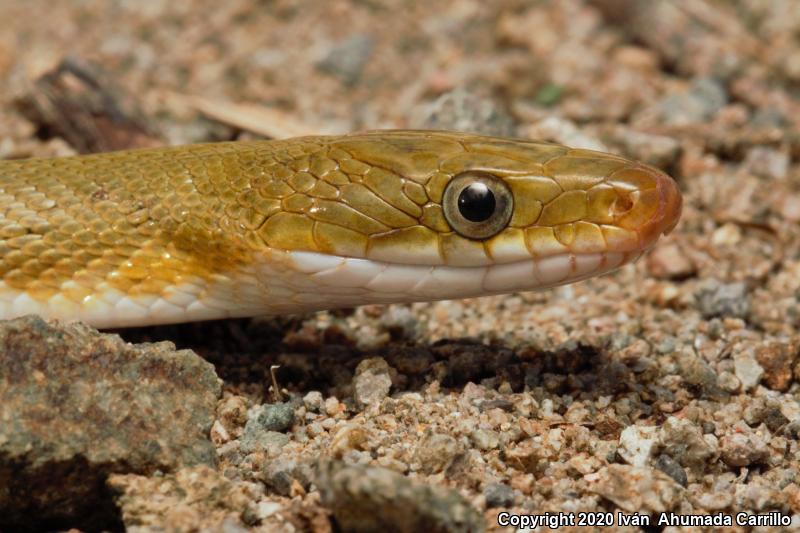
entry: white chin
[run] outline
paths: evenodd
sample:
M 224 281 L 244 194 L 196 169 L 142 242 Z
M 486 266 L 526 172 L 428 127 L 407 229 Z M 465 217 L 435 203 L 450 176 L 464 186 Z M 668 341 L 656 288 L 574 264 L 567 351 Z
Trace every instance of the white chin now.
M 211 280 L 193 279 L 180 285 L 166 287 L 161 294 L 127 295 L 104 283 L 94 288 L 96 293 L 79 302 L 69 300 L 61 292 L 46 300 L 36 300 L 23 291 L 15 290 L 0 281 L 0 320 L 32 313 L 63 320 L 80 320 L 101 328 L 127 327 L 226 318 L 293 313 L 371 304 L 401 303 L 465 298 L 513 292 L 545 289 L 611 271 L 634 258 L 633 254 L 616 253 L 565 254 L 485 266 L 466 267 L 409 265 L 334 256 L 310 252 L 291 252 L 272 250 L 255 256 L 252 264 L 237 271 L 218 275 Z
M 419 266 L 404 264 L 394 264 L 370 260 L 328 256 L 309 252 L 289 252 L 289 256 L 309 274 L 307 289 L 318 298 L 342 303 L 331 307 L 351 306 L 372 303 L 427 301 L 464 298 L 511 292 L 539 290 L 576 281 L 614 270 L 630 260 L 630 254 L 615 252 L 605 253 L 563 254 L 542 258 L 533 258 L 502 264 L 468 267 L 440 266 Z M 360 295 L 343 293 L 332 294 L 329 290 L 343 287 L 360 288 Z M 314 273 L 313 265 L 319 265 Z

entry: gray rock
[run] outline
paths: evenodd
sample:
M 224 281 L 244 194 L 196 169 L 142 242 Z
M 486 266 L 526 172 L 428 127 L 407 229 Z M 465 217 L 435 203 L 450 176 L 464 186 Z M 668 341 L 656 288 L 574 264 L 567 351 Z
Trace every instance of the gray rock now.
M 666 168 L 675 165 L 681 153 L 680 143 L 675 138 L 638 131 L 624 126 L 618 126 L 602 138 L 609 144 L 620 144 L 624 148 L 624 152 L 635 159 L 660 168 Z
M 284 433 L 272 431 L 264 431 L 257 429 L 249 431 L 246 429 L 244 434 L 241 439 L 240 450 L 247 454 L 258 451 L 264 451 L 273 456 L 279 454 L 281 449 L 288 443 L 290 439 L 288 435 Z
M 574 148 L 578 148 L 608 152 L 610 148 L 593 135 L 589 134 L 575 123 L 567 119 L 555 116 L 549 116 L 526 127 L 524 133 L 528 138 L 551 140 Z
M 684 93 L 669 95 L 660 103 L 660 112 L 665 123 L 673 125 L 684 125 L 703 122 L 710 119 L 728 103 L 728 94 L 723 84 L 712 78 L 696 78 L 691 84 L 688 91 Z
M 317 67 L 322 71 L 337 77 L 347 86 L 353 86 L 361 78 L 363 71 L 373 52 L 375 42 L 371 36 L 364 34 L 356 34 L 333 46 L 325 57 L 317 63 Z
M 705 396 L 715 397 L 724 394 L 719 385 L 718 377 L 714 370 L 702 359 L 691 353 L 683 353 L 679 358 L 680 372 L 687 385 L 697 389 Z
M 710 464 L 716 452 L 704 439 L 701 427 L 688 420 L 670 416 L 662 425 L 660 431 L 661 451 L 683 466 L 702 472 L 706 466 Z
M 304 405 L 308 411 L 313 412 L 320 412 L 323 406 L 323 397 L 320 391 L 310 391 L 303 397 L 303 401 Z
M 756 128 L 780 128 L 785 127 L 787 123 L 787 119 L 781 111 L 773 107 L 761 107 L 756 109 L 750 122 L 750 126 Z
M 668 354 L 674 352 L 677 346 L 677 339 L 671 335 L 666 335 L 660 343 L 655 346 L 655 350 L 660 354 Z
M 461 87 L 447 93 L 442 94 L 438 99 L 415 114 L 412 118 L 410 126 L 414 128 L 452 130 L 478 133 L 486 135 L 503 136 L 514 136 L 516 132 L 514 120 L 498 103 L 491 99 L 478 96 L 468 92 Z
M 753 428 L 763 422 L 771 432 L 779 432 L 789 421 L 781 411 L 779 402 L 767 400 L 763 398 L 755 398 L 744 410 L 742 416 L 744 421 Z
M 788 438 L 796 440 L 800 440 L 800 419 L 795 419 L 786 424 L 782 429 L 782 434 Z
M 481 532 L 485 530 L 484 518 L 456 491 L 440 487 L 414 483 L 402 475 L 384 468 L 361 466 L 349 466 L 339 461 L 325 461 L 318 465 L 316 483 L 320 491 L 322 503 L 331 510 L 338 525 L 344 532 L 371 532 L 378 531 L 408 533 L 423 531 L 434 533 L 459 532 Z
M 503 483 L 493 483 L 486 486 L 483 492 L 486 502 L 487 507 L 511 507 L 514 503 L 514 490 L 509 486 Z
M 241 444 L 239 440 L 234 440 L 226 443 L 219 447 L 217 451 L 220 461 L 224 464 L 235 466 L 240 464 L 244 457 L 241 450 Z
M 264 404 L 253 409 L 248 415 L 248 420 L 245 427 L 245 433 L 251 433 L 261 431 L 269 431 L 284 432 L 291 428 L 294 422 L 294 406 L 289 403 L 277 403 L 275 404 Z
M 786 151 L 777 150 L 769 147 L 761 146 L 754 146 L 748 150 L 743 166 L 755 175 L 772 180 L 781 180 L 786 178 L 788 174 L 791 161 L 790 154 Z
M 296 481 L 306 489 L 310 486 L 313 476 L 312 468 L 308 465 L 297 461 L 297 460 L 283 456 L 279 456 L 266 463 L 263 473 L 263 479 L 266 485 L 279 494 L 283 496 L 288 496 L 290 495 L 293 482 Z
M 683 487 L 686 487 L 688 483 L 688 478 L 684 469 L 673 459 L 669 455 L 661 454 L 656 461 L 655 467 L 669 476 Z
M 701 313 L 705 318 L 722 317 L 746 318 L 750 310 L 750 302 L 746 284 L 740 282 L 728 284 L 723 284 L 716 280 L 712 279 L 702 285 L 695 296 Z
M 216 454 L 209 435 L 222 385 L 211 365 L 189 350 L 176 351 L 171 343 L 130 345 L 116 335 L 101 334 L 82 324 L 61 325 L 30 316 L 0 323 L 0 435 L 0 528 L 66 529 L 72 527 L 94 529 L 119 527 L 119 516 L 104 482 L 111 473 L 148 475 L 158 471 L 170 472 L 185 466 L 216 464 Z

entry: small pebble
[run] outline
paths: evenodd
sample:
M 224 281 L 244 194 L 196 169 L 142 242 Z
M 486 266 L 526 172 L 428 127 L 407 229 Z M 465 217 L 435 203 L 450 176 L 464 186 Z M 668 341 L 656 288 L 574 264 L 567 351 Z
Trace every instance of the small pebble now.
M 724 317 L 746 318 L 750 308 L 750 303 L 746 284 L 738 282 L 729 284 L 724 284 L 712 279 L 703 284 L 696 295 L 700 312 L 705 318 Z
M 724 437 L 720 440 L 721 456 L 724 462 L 732 467 L 743 467 L 762 462 L 766 460 L 769 455 L 769 449 L 767 443 L 758 435 L 751 433 L 746 434 L 742 433 L 733 433 Z
M 336 76 L 347 86 L 352 86 L 358 82 L 368 61 L 372 55 L 375 43 L 373 38 L 366 34 L 355 34 L 344 40 L 331 46 L 328 53 L 317 65 L 320 70 Z
M 259 430 L 266 431 L 276 431 L 281 432 L 290 429 L 294 421 L 294 406 L 288 403 L 276 403 L 274 404 L 265 404 L 259 407 L 254 408 L 248 415 L 248 419 L 245 431 L 253 431 L 256 426 Z
M 704 395 L 715 396 L 719 390 L 718 377 L 714 370 L 704 361 L 695 355 L 690 353 L 685 353 L 679 358 L 680 370 L 681 375 L 686 383 L 700 390 Z
M 320 412 L 323 405 L 323 397 L 320 391 L 310 391 L 303 397 L 303 401 L 305 406 L 308 411 L 315 412 Z
M 681 465 L 702 472 L 714 458 L 715 452 L 704 438 L 703 431 L 700 426 L 687 419 L 670 416 L 661 426 L 659 434 L 660 448 L 662 455 L 668 456 Z
M 362 409 L 370 405 L 378 403 L 386 397 L 391 389 L 392 383 L 389 366 L 383 358 L 379 357 L 362 360 L 355 370 L 354 384 L 354 398 L 358 406 Z
M 416 482 L 389 469 L 362 465 L 352 466 L 336 461 L 326 461 L 319 465 L 315 481 L 320 493 L 322 503 L 331 510 L 340 528 L 345 531 L 384 531 L 389 523 L 393 531 L 481 532 L 485 529 L 483 517 L 456 491 L 440 485 Z
M 487 507 L 511 507 L 514 503 L 514 490 L 508 485 L 501 483 L 493 483 L 486 486 L 483 492 L 486 502 Z
M 674 460 L 668 455 L 662 454 L 657 458 L 655 465 L 656 468 L 665 473 L 682 486 L 686 487 L 688 483 L 687 475 L 684 469 Z
M 701 123 L 710 119 L 727 104 L 728 96 L 725 87 L 718 81 L 712 78 L 695 78 L 686 92 L 667 96 L 660 104 L 661 116 L 665 123 L 673 125 L 684 125 Z
M 763 370 L 762 378 L 765 384 L 771 389 L 784 392 L 788 390 L 793 380 L 792 369 L 797 357 L 797 348 L 782 342 L 768 342 L 759 347 L 756 351 L 755 357 L 758 364 Z
M 324 410 L 327 415 L 332 417 L 338 414 L 343 411 L 343 407 L 340 403 L 336 397 L 330 397 L 325 400 L 324 405 Z
M 285 433 L 272 431 L 256 431 L 258 430 L 248 431 L 246 428 L 244 433 L 240 440 L 240 448 L 243 453 L 250 453 L 260 451 L 264 451 L 271 455 L 277 455 L 280 451 L 290 440 L 289 436 Z
M 440 129 L 471 132 L 479 132 L 486 135 L 507 136 L 515 136 L 514 120 L 505 110 L 502 105 L 493 99 L 472 94 L 463 88 L 458 88 L 443 94 L 431 104 L 420 108 L 412 115 L 411 126 L 416 128 L 431 129 Z
M 694 498 L 695 503 L 703 509 L 712 512 L 720 512 L 730 508 L 734 500 L 733 496 L 729 491 L 721 490 L 719 491 L 702 492 Z
M 759 364 L 751 348 L 735 349 L 733 356 L 735 376 L 740 380 L 743 390 L 750 390 L 758 384 L 764 372 L 763 368 Z
M 681 149 L 679 141 L 672 137 L 638 131 L 625 127 L 616 127 L 611 137 L 610 142 L 623 145 L 624 153 L 635 159 L 662 169 L 671 167 L 677 162 Z
M 262 479 L 269 488 L 276 493 L 283 496 L 289 496 L 293 480 L 295 479 L 294 472 L 297 467 L 296 461 L 287 457 L 281 455 L 274 458 L 267 463 L 263 471 Z
M 277 502 L 269 501 L 260 501 L 256 506 L 256 510 L 255 514 L 259 520 L 263 520 L 279 512 L 282 508 L 281 504 Z
M 732 393 L 737 393 L 741 389 L 742 385 L 741 381 L 734 374 L 730 372 L 725 371 L 725 372 L 720 373 L 718 383 L 721 389 L 727 392 Z
M 791 161 L 790 155 L 785 151 L 762 146 L 754 146 L 748 150 L 743 163 L 743 167 L 759 177 L 775 180 L 781 180 L 787 177 L 788 172 Z
M 658 441 L 657 434 L 659 429 L 654 426 L 642 426 L 634 425 L 627 427 L 621 432 L 617 452 L 624 461 L 631 465 L 640 467 L 646 465 L 650 458 Z
M 477 448 L 486 451 L 494 449 L 498 447 L 500 442 L 499 436 L 496 431 L 481 429 L 474 430 L 471 435 L 471 439 Z
M 309 437 L 313 437 L 321 435 L 326 432 L 322 425 L 318 422 L 314 422 L 307 425 L 306 428 L 306 432 Z
M 217 412 L 218 419 L 228 432 L 235 436 L 239 436 L 247 422 L 248 408 L 248 403 L 247 399 L 241 396 L 228 396 L 221 401 L 218 407 Z
M 666 474 L 657 469 L 612 464 L 599 472 L 588 475 L 589 490 L 598 494 L 611 501 L 623 510 L 630 512 L 638 512 L 659 513 L 673 509 L 678 503 L 682 495 L 682 487 Z
M 421 439 L 415 450 L 415 461 L 419 463 L 422 471 L 428 474 L 438 473 L 447 469 L 461 450 L 456 439 L 449 435 L 435 433 L 427 435 Z
M 664 243 L 656 246 L 652 252 L 647 256 L 647 266 L 650 273 L 657 278 L 664 279 L 679 280 L 689 278 L 695 274 L 696 269 L 684 252 L 680 246 L 674 243 Z
M 331 455 L 335 457 L 341 457 L 352 450 L 365 450 L 369 448 L 369 434 L 360 426 L 353 424 L 347 424 L 337 431 L 331 440 L 330 449 Z
M 578 127 L 572 122 L 566 119 L 550 116 L 523 129 L 529 138 L 538 139 L 549 140 L 563 144 L 575 148 L 580 148 L 592 150 L 608 152 L 608 147 L 598 139 L 588 134 Z

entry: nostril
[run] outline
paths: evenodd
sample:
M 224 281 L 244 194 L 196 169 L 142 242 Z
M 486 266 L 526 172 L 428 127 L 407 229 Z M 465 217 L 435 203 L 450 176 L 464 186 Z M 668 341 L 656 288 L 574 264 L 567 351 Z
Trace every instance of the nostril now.
M 638 196 L 638 191 L 617 191 L 617 196 L 612 203 L 610 207 L 610 214 L 615 218 L 622 216 L 632 209 Z

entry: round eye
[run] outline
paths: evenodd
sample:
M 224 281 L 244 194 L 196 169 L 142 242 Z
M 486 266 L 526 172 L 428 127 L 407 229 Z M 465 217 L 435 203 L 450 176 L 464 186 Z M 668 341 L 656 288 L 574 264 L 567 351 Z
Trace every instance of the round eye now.
M 462 236 L 471 239 L 485 239 L 495 235 L 504 229 L 509 223 L 513 209 L 513 196 L 507 185 L 500 179 L 488 173 L 471 171 L 454 176 L 444 189 L 443 208 L 445 217 L 452 229 Z

